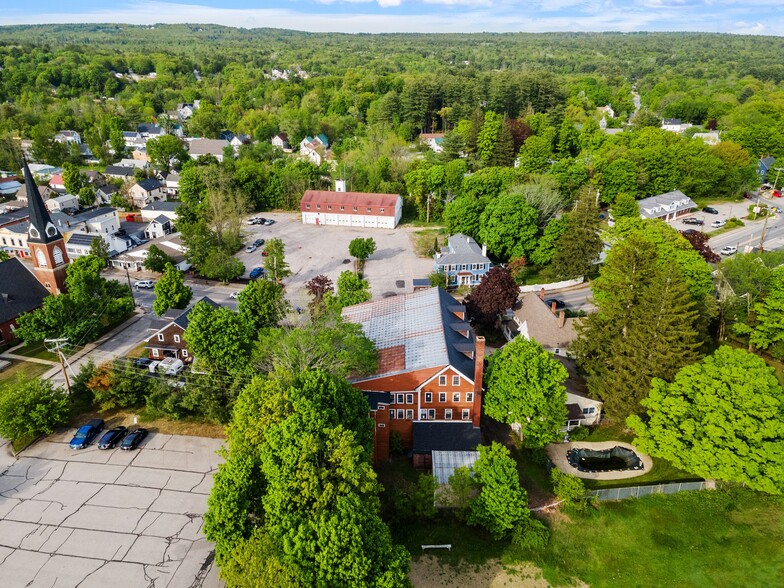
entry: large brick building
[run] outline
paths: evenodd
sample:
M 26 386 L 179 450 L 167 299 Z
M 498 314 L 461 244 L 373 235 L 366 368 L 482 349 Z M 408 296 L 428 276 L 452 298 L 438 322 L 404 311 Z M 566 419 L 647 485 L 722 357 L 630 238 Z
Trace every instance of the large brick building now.
M 392 229 L 396 227 L 402 215 L 402 198 L 396 194 L 385 194 L 350 192 L 345 192 L 345 182 L 339 180 L 336 184 L 336 191 L 308 190 L 303 195 L 300 205 L 303 224 L 328 225 L 363 228 L 383 228 Z
M 476 336 L 467 321 L 465 307 L 440 288 L 429 288 L 412 293 L 347 307 L 342 311 L 345 319 L 362 325 L 365 335 L 375 343 L 379 353 L 379 366 L 376 374 L 352 380 L 352 385 L 366 392 L 375 424 L 374 462 L 378 463 L 389 458 L 390 435 L 395 432 L 399 434 L 405 448 L 413 452 L 415 467 L 430 467 L 432 450 L 471 451 L 479 444 L 485 338 Z

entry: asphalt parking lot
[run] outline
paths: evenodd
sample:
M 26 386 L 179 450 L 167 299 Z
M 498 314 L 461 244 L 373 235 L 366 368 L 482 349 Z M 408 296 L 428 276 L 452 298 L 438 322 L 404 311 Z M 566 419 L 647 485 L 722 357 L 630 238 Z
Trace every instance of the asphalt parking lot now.
M 16 461 L 9 457 L 6 446 L 0 447 L 4 457 L 0 460 L 0 585 L 4 588 L 28 587 L 65 588 L 105 588 L 109 586 L 128 588 L 212 588 L 222 586 L 215 564 L 213 547 L 203 536 L 202 527 L 213 476 L 220 459 L 216 452 L 222 440 L 151 433 L 136 451 L 98 450 L 94 442 L 88 449 L 74 451 L 67 446 L 74 431 L 69 430 L 51 436 L 26 449 Z
M 339 274 L 343 271 L 353 269 L 353 261 L 348 252 L 349 242 L 356 237 L 372 237 L 376 243 L 376 252 L 366 261 L 364 276 L 369 281 L 374 299 L 386 295 L 407 293 L 413 290 L 412 278 L 425 278 L 433 271 L 433 260 L 416 256 L 410 236 L 418 228 L 410 227 L 398 227 L 394 229 L 367 229 L 333 226 L 303 225 L 299 213 L 260 213 L 255 215 L 274 219 L 276 224 L 269 226 L 245 226 L 245 243 L 249 244 L 258 238 L 268 239 L 277 237 L 283 240 L 285 247 L 285 256 L 293 275 L 283 281 L 287 288 L 287 297 L 292 304 L 304 308 L 311 299 L 303 287 L 305 283 L 319 274 L 325 274 L 336 284 Z M 262 248 L 249 254 L 242 251 L 236 255 L 246 266 L 245 278 L 253 267 L 263 266 Z

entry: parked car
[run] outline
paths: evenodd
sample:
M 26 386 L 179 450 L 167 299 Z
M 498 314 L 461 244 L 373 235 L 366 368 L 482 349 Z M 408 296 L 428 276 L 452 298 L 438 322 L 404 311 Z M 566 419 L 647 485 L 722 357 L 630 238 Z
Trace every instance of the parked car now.
M 721 249 L 720 253 L 723 255 L 727 256 L 735 254 L 737 251 L 737 247 L 735 246 L 725 246 L 725 247 Z
M 88 423 L 80 427 L 69 444 L 71 449 L 81 449 L 86 448 L 99 433 L 103 430 L 104 422 L 102 419 L 91 419 Z
M 772 186 L 770 184 L 766 183 L 764 185 L 763 183 L 760 187 L 761 190 L 768 190 L 772 189 Z
M 98 443 L 98 449 L 109 449 L 114 448 L 117 443 L 124 437 L 127 431 L 127 428 L 123 426 L 118 426 L 103 434 Z
M 544 301 L 551 309 L 554 303 L 555 305 L 555 309 L 558 310 L 565 308 L 567 304 L 563 300 L 554 298 L 549 298 L 544 300 Z
M 132 450 L 138 447 L 139 444 L 145 439 L 148 434 L 147 429 L 140 428 L 127 434 L 122 441 L 119 449 L 126 450 Z
M 249 275 L 250 279 L 256 279 L 264 275 L 264 268 L 258 267 L 254 267 L 251 271 Z
M 275 223 L 275 220 L 273 219 L 265 219 L 264 224 L 266 226 L 270 226 Z
M 239 295 L 239 291 L 234 291 L 236 292 L 232 292 L 229 297 L 231 299 L 237 299 L 238 295 Z
M 252 225 L 258 224 L 258 220 L 260 220 L 256 217 L 252 217 L 247 220 L 247 224 Z
M 688 217 L 682 220 L 683 224 L 686 224 L 702 226 L 704 224 L 704 220 L 696 218 L 697 217 Z
M 269 254 L 270 253 L 266 250 L 262 251 L 262 257 L 267 257 Z
M 154 287 L 154 282 L 151 280 L 140 280 L 135 283 L 135 287 L 137 290 L 141 288 L 150 289 Z
M 127 233 L 125 229 L 121 228 L 114 234 L 117 236 L 125 236 Z
M 167 357 L 160 362 L 156 367 L 157 371 L 162 372 L 168 376 L 173 376 L 177 375 L 185 369 L 184 363 L 181 359 L 173 357 Z
M 707 207 L 703 207 L 702 211 L 706 213 L 713 214 L 719 214 L 718 210 L 710 206 L 705 206 Z
M 726 225 L 726 221 L 722 220 L 717 220 L 712 223 L 711 224 L 711 228 L 720 228 Z
M 154 361 L 146 357 L 141 357 L 133 360 L 133 366 L 135 367 L 144 369 L 149 367 L 150 364 Z
M 253 244 L 251 244 L 245 248 L 245 252 L 248 253 L 252 253 L 256 251 L 257 250 L 257 246 Z
M 265 240 L 263 239 L 256 239 L 253 244 L 256 247 L 260 247 L 264 245 L 265 244 Z

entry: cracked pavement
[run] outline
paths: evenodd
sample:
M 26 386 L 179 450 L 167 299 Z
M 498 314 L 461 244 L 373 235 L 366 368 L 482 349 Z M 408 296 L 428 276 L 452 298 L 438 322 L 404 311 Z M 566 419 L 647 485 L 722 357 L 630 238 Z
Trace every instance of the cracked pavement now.
M 217 453 L 222 440 L 151 433 L 136 451 L 98 450 L 95 441 L 88 449 L 75 451 L 68 446 L 74 430 L 67 430 L 53 435 L 29 447 L 16 460 L 11 456 L 7 442 L 0 439 L 0 582 L 3 588 L 103 588 L 113 583 L 128 588 L 218 588 L 223 586 L 214 563 L 214 548 L 203 536 L 202 527 L 213 475 L 222 459 Z

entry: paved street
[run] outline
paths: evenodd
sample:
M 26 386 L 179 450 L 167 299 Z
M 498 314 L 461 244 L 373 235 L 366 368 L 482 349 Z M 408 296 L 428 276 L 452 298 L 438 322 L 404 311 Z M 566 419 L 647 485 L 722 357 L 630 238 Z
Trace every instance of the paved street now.
M 95 445 L 78 452 L 67 447 L 73 431 L 69 430 L 54 435 L 31 446 L 15 462 L 4 445 L 0 447 L 0 583 L 3 587 L 96 588 L 115 586 L 126 588 L 212 588 L 221 586 L 213 560 L 214 550 L 202 534 L 203 518 L 214 472 L 220 460 L 216 452 L 222 441 L 204 438 L 152 434 L 137 451 L 98 450 Z

